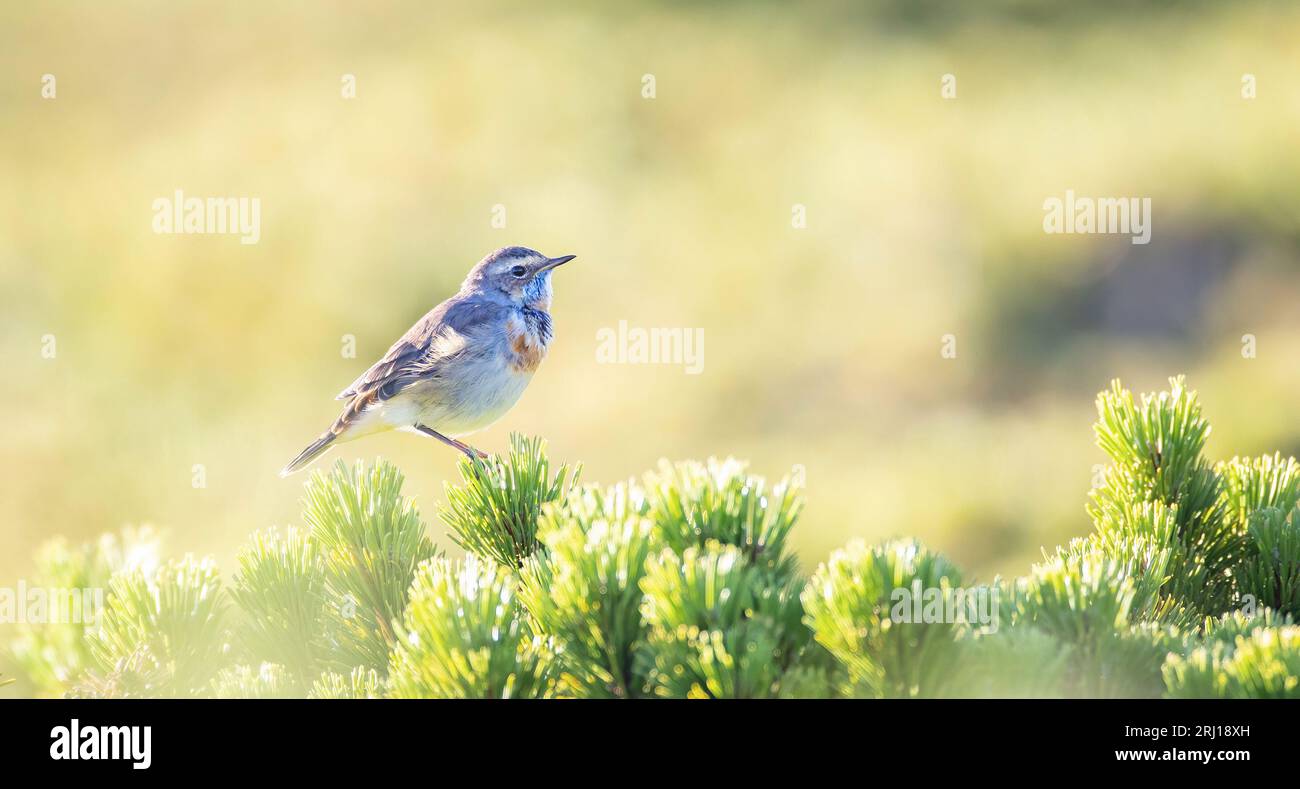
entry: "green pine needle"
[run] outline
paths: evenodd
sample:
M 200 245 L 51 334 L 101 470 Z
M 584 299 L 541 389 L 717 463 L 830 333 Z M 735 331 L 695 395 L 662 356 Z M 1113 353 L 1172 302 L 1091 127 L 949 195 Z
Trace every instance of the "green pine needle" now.
M 891 616 L 895 589 L 931 589 L 950 590 L 961 586 L 961 573 L 944 556 L 931 552 L 915 541 L 896 541 L 872 548 L 858 540 L 836 553 L 813 574 L 802 594 L 806 622 L 819 642 L 846 667 L 850 684 L 846 691 L 855 695 L 889 697 L 944 696 L 958 652 L 955 642 L 960 627 L 954 622 L 895 622 Z
M 647 678 L 657 696 L 681 698 L 766 698 L 780 695 L 782 675 L 794 662 L 810 635 L 802 624 L 797 585 L 774 585 L 765 567 L 754 566 L 740 548 L 710 540 L 704 546 L 689 546 L 681 556 L 668 548 L 649 561 L 641 586 L 645 596 L 642 612 L 649 627 L 646 654 L 651 666 Z
M 410 698 L 542 698 L 553 694 L 553 658 L 547 640 L 527 634 L 516 597 L 516 577 L 505 567 L 470 556 L 460 563 L 438 558 L 423 564 L 412 588 L 411 597 L 392 655 L 389 687 L 392 696 Z
M 511 569 L 518 569 L 538 548 L 537 521 L 543 505 L 563 498 L 577 481 L 581 468 L 560 464 L 552 474 L 543 439 L 510 434 L 510 449 L 505 458 L 494 457 L 486 461 L 462 458 L 459 468 L 463 483 L 446 487 L 447 506 L 439 511 L 441 518 L 450 530 L 451 540 L 467 551 Z
M 1278 628 L 1260 628 L 1239 637 L 1230 645 L 1218 640 L 1196 649 L 1185 656 L 1171 653 L 1163 667 L 1166 695 L 1172 698 L 1247 698 L 1300 699 L 1300 627 L 1287 626 Z
M 563 507 L 553 505 L 545 509 L 538 531 L 547 551 L 535 554 L 523 567 L 521 597 L 539 632 L 555 637 L 559 649 L 563 692 L 579 696 L 625 698 L 642 695 L 645 678 L 636 658 L 644 643 L 646 628 L 641 615 L 642 594 L 639 584 L 645 572 L 646 560 L 658 543 L 652 522 L 644 516 L 643 501 L 633 487 L 619 485 L 604 491 L 591 487 L 570 494 Z
M 325 561 L 317 546 L 305 532 L 290 527 L 282 534 L 274 530 L 254 534 L 249 544 L 238 555 L 239 571 L 235 576 L 231 593 L 244 614 L 237 632 L 242 646 L 252 659 L 281 665 L 296 686 L 304 691 L 321 671 L 326 660 L 327 647 L 322 638 L 325 627 L 326 589 Z
M 363 665 L 380 671 L 387 670 L 389 650 L 395 638 L 394 625 L 406 607 L 408 591 L 418 565 L 438 553 L 424 533 L 424 527 L 413 501 L 402 496 L 404 477 L 394 465 L 381 460 L 369 466 L 358 461 L 351 469 L 340 461 L 327 473 L 316 471 L 307 484 L 303 516 L 311 531 L 311 540 L 320 546 L 325 564 L 326 615 L 341 668 Z
M 1097 441 L 1113 462 L 1087 505 L 1094 531 L 1052 552 L 1025 577 L 980 588 L 1002 599 L 992 623 L 968 624 L 948 598 L 961 599 L 961 573 L 942 556 L 909 539 L 836 551 L 805 583 L 789 540 L 802 508 L 802 489 L 789 478 L 770 485 L 734 459 L 662 464 L 638 482 L 577 487 L 578 467 L 550 466 L 542 440 L 512 435 L 505 457 L 464 461 L 439 515 L 468 556 L 456 563 L 439 557 L 395 466 L 382 461 L 317 471 L 307 483 L 303 505 L 306 528 L 256 533 L 238 555 L 238 568 L 228 590 L 211 560 L 186 559 L 156 567 L 149 535 L 77 547 L 53 540 L 37 559 L 40 584 L 51 589 L 108 589 L 98 621 L 21 625 L 8 649 L 25 688 L 41 694 L 113 699 L 171 696 L 352 698 L 405 697 L 524 698 L 939 696 L 1297 698 L 1300 690 L 1300 463 L 1277 454 L 1212 463 L 1202 456 L 1210 429 L 1194 393 L 1177 377 L 1167 391 L 1135 397 L 1116 382 L 1098 397 Z M 921 622 L 898 597 L 923 596 Z
M 308 698 L 325 699 L 368 699 L 381 698 L 386 695 L 384 679 L 373 669 L 366 669 L 362 667 L 355 667 L 347 676 L 334 672 L 325 672 L 314 682 Z
M 223 621 L 227 606 L 217 567 L 210 559 L 196 560 L 189 556 L 178 562 L 170 562 L 149 575 L 139 570 L 125 571 L 114 575 L 110 583 L 100 627 L 89 632 L 88 643 L 99 664 L 120 671 L 144 650 L 162 673 L 165 693 L 183 696 L 196 695 L 222 665 L 226 638 Z
M 719 461 L 711 458 L 707 463 L 685 462 L 672 464 L 662 460 L 657 472 L 647 474 L 644 480 L 651 518 L 655 521 L 666 545 L 679 553 L 691 546 L 701 546 L 712 540 L 741 549 L 750 563 L 778 571 L 784 577 L 791 577 L 797 569 L 797 559 L 786 551 L 787 539 L 802 510 L 802 487 L 788 476 L 769 488 L 764 479 L 748 473 L 746 464 L 732 458 Z

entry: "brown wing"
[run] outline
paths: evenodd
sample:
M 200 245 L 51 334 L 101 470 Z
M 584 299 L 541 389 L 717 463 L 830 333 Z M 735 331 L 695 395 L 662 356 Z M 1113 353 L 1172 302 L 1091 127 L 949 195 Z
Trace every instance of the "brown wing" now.
M 349 404 L 349 412 L 354 404 L 362 408 L 377 400 L 388 399 L 419 378 L 434 374 L 440 361 L 433 350 L 434 340 L 449 330 L 462 334 L 480 335 L 475 329 L 496 319 L 504 317 L 505 307 L 494 303 L 470 300 L 457 296 L 438 305 L 415 324 L 387 351 L 383 357 L 338 395 L 336 399 L 352 399 L 365 402 Z
M 427 353 L 436 330 L 441 323 L 442 316 L 449 310 L 452 299 L 437 306 L 418 321 L 398 340 L 390 347 L 383 357 L 337 395 L 335 399 L 343 400 L 355 397 L 359 393 L 372 389 L 394 374 L 399 369 L 418 361 Z

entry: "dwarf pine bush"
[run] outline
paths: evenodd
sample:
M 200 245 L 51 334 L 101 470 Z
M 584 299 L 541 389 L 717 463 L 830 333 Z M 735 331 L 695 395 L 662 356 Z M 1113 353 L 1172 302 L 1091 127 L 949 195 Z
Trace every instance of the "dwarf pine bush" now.
M 89 619 L 85 596 L 75 594 L 80 590 L 103 590 L 114 574 L 136 569 L 151 570 L 157 560 L 158 536 L 147 528 L 127 528 L 119 535 L 105 535 L 95 543 L 72 547 L 64 538 L 55 538 L 41 547 L 36 556 L 36 580 L 43 588 L 67 590 L 70 594 L 59 606 L 51 606 L 49 623 L 39 625 L 23 624 L 15 626 L 18 633 L 7 650 L 35 695 L 52 697 L 65 695 L 91 671 L 103 669 L 93 654 L 86 632 L 97 623 Z
M 263 663 L 255 667 L 244 664 L 239 664 L 222 669 L 213 680 L 211 686 L 211 695 L 220 698 L 288 698 L 302 695 L 300 687 L 290 675 L 283 665 L 272 663 Z
M 563 498 L 577 480 L 581 470 L 561 465 L 552 477 L 541 439 L 529 439 L 511 435 L 508 456 L 484 461 L 461 458 L 460 469 L 464 485 L 446 487 L 447 505 L 439 515 L 450 530 L 449 539 L 470 553 L 485 557 L 505 566 L 518 567 L 536 551 L 538 519 L 544 504 Z
M 1247 543 L 1242 560 L 1236 571 L 1236 582 L 1240 593 L 1251 598 L 1259 605 L 1266 606 L 1293 617 L 1300 617 L 1300 528 L 1296 521 L 1296 509 L 1279 509 L 1269 506 L 1251 513 L 1247 520 Z
M 322 636 L 326 626 L 326 593 L 325 561 L 318 544 L 305 532 L 290 527 L 283 535 L 274 530 L 255 534 L 238 556 L 239 569 L 230 590 L 243 615 L 242 626 L 237 629 L 238 648 L 248 664 L 276 665 L 284 676 L 277 676 L 278 685 L 287 685 L 301 696 L 329 664 L 330 645 Z
M 384 682 L 375 670 L 356 666 L 347 676 L 334 672 L 325 672 L 314 683 L 308 695 L 309 698 L 334 699 L 367 699 L 380 698 L 386 696 Z
M 546 638 L 528 633 L 517 599 L 519 584 L 510 569 L 470 555 L 463 562 L 437 558 L 423 564 L 418 571 L 392 653 L 389 686 L 392 695 L 399 697 L 482 698 L 545 698 L 553 693 L 553 658 Z
M 644 695 L 648 689 L 643 655 L 648 627 L 641 613 L 643 595 L 640 584 L 647 570 L 647 560 L 659 542 L 653 524 L 647 517 L 644 499 L 635 488 L 620 484 L 607 490 L 588 488 L 575 492 L 564 506 L 547 508 L 538 530 L 546 552 L 533 557 L 523 571 L 522 600 L 537 630 L 556 638 L 563 688 L 574 696 L 626 698 Z
M 1106 472 L 1104 485 L 1092 491 L 1091 513 L 1099 533 L 1118 530 L 1145 534 L 1170 551 L 1161 593 L 1172 600 L 1171 605 L 1217 615 L 1231 608 L 1235 597 L 1231 572 L 1244 547 L 1243 531 L 1230 512 L 1228 491 L 1223 478 L 1201 454 L 1211 428 L 1202 415 L 1195 393 L 1187 389 L 1182 378 L 1175 378 L 1169 391 L 1143 396 L 1137 401 L 1116 382 L 1097 398 L 1099 419 L 1095 427 L 1099 445 L 1113 460 Z M 1134 506 L 1143 504 L 1162 505 L 1154 511 Z
M 731 458 L 724 461 L 710 460 L 705 464 L 661 462 L 658 470 L 645 476 L 648 512 L 666 546 L 680 554 L 693 545 L 702 546 L 711 540 L 736 547 L 744 553 L 749 564 L 764 566 L 785 578 L 797 571 L 797 559 L 786 552 L 786 540 L 802 508 L 801 490 L 788 478 L 780 481 L 769 490 L 765 480 L 749 475 L 743 463 Z
M 105 589 L 98 617 L 19 627 L 5 654 L 17 672 L 19 693 L 102 697 L 178 696 L 351 698 L 412 697 L 512 698 L 1047 697 L 1300 697 L 1300 463 L 1278 454 L 1214 462 L 1203 455 L 1210 428 L 1194 393 L 1177 377 L 1166 391 L 1136 397 L 1117 382 L 1098 396 L 1097 442 L 1111 461 L 1087 505 L 1092 531 L 1050 552 L 1023 577 L 971 583 L 949 559 L 912 540 L 850 544 L 806 575 L 789 545 L 802 511 L 803 489 L 791 479 L 765 480 L 734 459 L 665 463 L 643 477 L 609 486 L 577 485 L 577 466 L 551 464 L 542 441 L 513 436 L 506 456 L 462 463 L 438 515 L 464 559 L 442 558 L 394 465 L 381 461 L 316 471 L 305 485 L 302 526 L 256 532 L 241 550 L 228 580 L 205 558 L 158 562 L 153 535 L 133 533 L 78 548 L 55 540 L 38 555 L 36 582 L 48 588 Z M 75 614 L 70 597 L 55 603 L 59 613 Z
M 1218 640 L 1197 648 L 1184 657 L 1172 653 L 1164 666 L 1164 677 L 1169 697 L 1181 698 L 1300 698 L 1300 628 L 1289 626 L 1280 628 L 1259 628 L 1246 635 L 1237 636 L 1231 645 Z
M 803 625 L 797 585 L 772 580 L 768 564 L 755 564 L 741 548 L 711 540 L 703 546 L 690 546 L 680 555 L 668 548 L 650 560 L 640 585 L 643 593 L 642 613 L 649 628 L 646 649 L 649 665 L 648 680 L 655 695 L 667 697 L 708 698 L 764 698 L 779 695 L 783 673 L 793 665 L 811 635 Z
M 1022 627 L 1006 627 L 993 632 L 978 634 L 964 644 L 953 685 L 961 689 L 953 695 L 981 698 L 1059 698 L 1064 696 L 1070 669 L 1068 645 L 1041 630 Z
M 224 631 L 223 624 L 227 603 L 216 566 L 211 560 L 188 558 L 167 563 L 150 574 L 138 569 L 113 575 L 108 587 L 107 602 L 99 627 L 86 633 L 97 665 L 111 667 L 108 677 L 119 677 L 124 673 L 153 677 L 147 685 L 168 696 L 204 695 L 207 685 L 223 664 Z
M 333 664 L 349 669 L 358 665 L 385 671 L 395 638 L 395 624 L 406 607 L 410 587 L 420 563 L 436 555 L 436 549 L 424 533 L 424 525 L 412 500 L 402 496 L 403 476 L 393 465 L 381 462 L 368 467 L 359 462 L 350 469 L 339 462 L 328 473 L 314 472 L 304 500 L 304 519 L 310 528 L 310 540 L 321 554 L 325 627 Z
M 941 555 L 933 553 L 914 541 L 897 541 L 873 548 L 859 541 L 836 553 L 813 576 L 801 594 L 807 622 L 818 642 L 845 666 L 848 682 L 843 691 L 851 695 L 885 697 L 941 696 L 959 654 L 955 641 L 958 626 L 945 615 L 936 622 L 899 623 L 894 610 L 895 590 L 936 589 L 945 592 L 961 585 L 960 572 Z

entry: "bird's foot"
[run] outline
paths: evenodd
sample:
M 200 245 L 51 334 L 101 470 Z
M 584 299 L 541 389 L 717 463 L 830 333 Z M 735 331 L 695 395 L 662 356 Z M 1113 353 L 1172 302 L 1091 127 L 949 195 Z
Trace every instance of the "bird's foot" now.
M 476 449 L 461 441 L 447 436 L 423 425 L 418 424 L 413 426 L 419 431 L 431 436 L 456 449 L 463 453 L 473 461 L 486 460 L 490 458 L 489 454 Z
M 488 460 L 491 456 L 490 454 L 477 449 L 462 442 L 457 442 L 461 445 L 460 449 L 472 460 L 476 459 L 481 460 Z

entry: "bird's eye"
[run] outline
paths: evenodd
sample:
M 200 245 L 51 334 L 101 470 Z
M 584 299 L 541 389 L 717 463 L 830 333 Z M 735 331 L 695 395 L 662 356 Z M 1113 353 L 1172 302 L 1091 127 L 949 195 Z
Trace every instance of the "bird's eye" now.
M 510 269 L 510 274 L 516 278 L 520 278 L 524 277 L 527 271 L 526 267 L 520 265 L 516 265 Z

